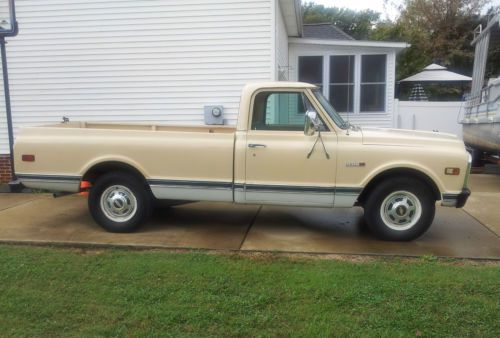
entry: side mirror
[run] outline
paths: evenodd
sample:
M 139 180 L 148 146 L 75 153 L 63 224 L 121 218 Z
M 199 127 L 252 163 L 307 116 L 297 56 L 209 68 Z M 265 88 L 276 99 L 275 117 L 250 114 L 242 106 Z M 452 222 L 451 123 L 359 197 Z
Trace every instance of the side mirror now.
M 305 121 L 304 134 L 307 136 L 311 136 L 315 134 L 315 132 L 320 130 L 320 127 L 321 123 L 315 111 L 307 111 L 305 115 Z

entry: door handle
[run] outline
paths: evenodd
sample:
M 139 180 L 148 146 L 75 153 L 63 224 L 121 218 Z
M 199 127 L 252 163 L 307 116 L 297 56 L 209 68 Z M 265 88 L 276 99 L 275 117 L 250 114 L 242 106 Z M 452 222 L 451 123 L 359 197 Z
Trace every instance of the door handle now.
M 263 144 L 248 144 L 248 147 L 251 148 L 264 148 L 267 146 Z

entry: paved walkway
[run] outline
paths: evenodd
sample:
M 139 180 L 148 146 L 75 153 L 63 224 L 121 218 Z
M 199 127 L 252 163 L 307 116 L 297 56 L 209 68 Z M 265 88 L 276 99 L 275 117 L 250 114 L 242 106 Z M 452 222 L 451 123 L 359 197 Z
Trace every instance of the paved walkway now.
M 432 255 L 456 257 L 500 259 L 500 238 L 496 233 L 500 222 L 497 207 L 488 208 L 488 203 L 494 203 L 491 198 L 500 198 L 500 176 L 474 175 L 473 194 L 475 198 L 466 210 L 438 207 L 434 223 L 424 236 L 413 242 L 385 242 L 374 239 L 363 227 L 361 208 L 331 209 L 231 205 L 220 203 L 197 203 L 157 210 L 152 220 L 138 232 L 131 234 L 115 234 L 106 232 L 94 223 L 87 210 L 86 198 L 76 195 L 68 196 L 55 199 L 46 194 L 0 194 L 0 242 L 89 244 L 125 246 L 273 251 L 351 254 L 414 255 Z M 481 221 L 490 226 L 490 231 Z

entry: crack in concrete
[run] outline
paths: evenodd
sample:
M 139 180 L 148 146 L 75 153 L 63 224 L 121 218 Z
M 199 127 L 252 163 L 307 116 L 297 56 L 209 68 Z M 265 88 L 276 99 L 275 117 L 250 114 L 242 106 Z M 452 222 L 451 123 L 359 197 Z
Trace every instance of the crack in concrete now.
M 250 230 L 254 224 L 263 206 L 261 204 L 254 216 L 250 222 L 248 227 L 239 246 L 238 250 L 241 250 L 243 245 L 247 238 L 248 234 Z
M 37 200 L 46 198 L 48 197 L 42 196 L 43 197 L 34 196 L 33 198 L 28 200 L 22 201 L 16 204 L 14 204 L 8 207 L 1 209 L 3 208 L 0 208 L 0 212 L 1 212 L 14 208 L 28 204 L 29 204 Z

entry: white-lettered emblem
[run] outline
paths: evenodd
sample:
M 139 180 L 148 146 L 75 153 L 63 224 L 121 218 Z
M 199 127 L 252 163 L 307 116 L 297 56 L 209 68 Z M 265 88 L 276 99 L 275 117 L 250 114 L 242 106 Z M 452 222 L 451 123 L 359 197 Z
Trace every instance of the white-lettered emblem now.
M 363 167 L 367 164 L 364 162 L 357 162 L 351 161 L 346 163 L 346 167 Z

